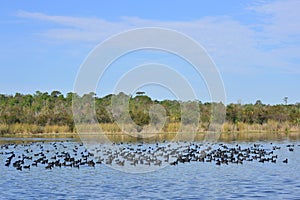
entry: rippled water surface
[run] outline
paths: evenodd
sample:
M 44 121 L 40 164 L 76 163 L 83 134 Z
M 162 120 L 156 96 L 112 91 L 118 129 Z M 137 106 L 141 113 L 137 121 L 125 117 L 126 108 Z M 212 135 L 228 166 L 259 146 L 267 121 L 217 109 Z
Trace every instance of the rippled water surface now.
M 82 166 L 80 169 L 68 167 L 54 168 L 48 171 L 43 167 L 33 167 L 19 171 L 12 167 L 5 166 L 5 161 L 8 156 L 4 154 L 0 155 L 0 199 L 100 199 L 135 199 L 139 198 L 148 199 L 231 199 L 236 198 L 241 199 L 300 199 L 300 142 L 297 140 L 285 140 L 283 141 L 262 141 L 254 143 L 262 145 L 267 149 L 273 146 L 282 147 L 275 152 L 278 157 L 276 163 L 266 162 L 262 163 L 258 162 L 246 162 L 242 164 L 217 165 L 213 162 L 198 162 L 182 163 L 175 166 L 168 166 L 150 173 L 137 173 L 139 174 L 126 173 L 116 170 L 104 164 L 94 166 L 96 167 Z M 79 140 L 59 138 L 57 142 L 63 141 L 66 151 L 71 151 L 73 147 L 80 144 Z M 42 143 L 44 145 L 55 142 L 55 139 L 44 140 L 31 138 L 25 140 L 33 145 Z M 21 151 L 20 147 L 24 148 L 20 141 L 12 140 L 8 138 L 1 138 L 1 145 L 5 144 L 18 143 L 19 145 L 15 151 Z M 234 142 L 227 145 L 234 146 L 238 144 L 244 147 L 248 147 L 253 146 L 254 142 Z M 293 151 L 290 151 L 288 145 L 293 145 Z M 281 162 L 288 157 L 288 163 Z M 2 148 L 0 151 L 5 152 Z

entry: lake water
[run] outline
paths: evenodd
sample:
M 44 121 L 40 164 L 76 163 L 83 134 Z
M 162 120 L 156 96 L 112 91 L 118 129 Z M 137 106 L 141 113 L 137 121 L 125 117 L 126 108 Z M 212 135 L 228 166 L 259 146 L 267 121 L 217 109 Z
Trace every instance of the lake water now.
M 51 146 L 56 145 L 59 151 L 70 152 L 76 147 L 84 153 L 84 146 L 80 146 L 81 142 L 76 139 L 62 138 L 52 139 L 30 138 L 0 138 L 1 147 L 0 162 L 0 199 L 122 199 L 235 199 L 300 199 L 300 141 L 287 139 L 272 141 L 252 141 L 220 142 L 210 145 L 216 149 L 220 144 L 232 147 L 240 146 L 246 149 L 258 145 L 269 152 L 273 151 L 272 147 L 278 147 L 272 155 L 277 155 L 276 163 L 251 161 L 240 164 L 217 165 L 213 162 L 196 162 L 180 163 L 175 166 L 168 165 L 152 172 L 146 173 L 130 173 L 119 171 L 106 164 L 100 164 L 93 167 L 84 165 L 79 169 L 72 167 L 58 167 L 48 170 L 42 165 L 20 171 L 11 166 L 5 166 L 9 151 L 13 150 L 18 155 L 22 155 L 24 151 L 30 150 L 29 156 L 33 156 L 37 152 L 42 150 L 54 155 L 55 153 Z M 137 148 L 138 144 L 129 144 L 133 148 Z M 5 144 L 10 144 L 9 148 L 5 148 Z M 288 163 L 283 162 L 287 157 Z M 201 144 L 200 140 L 197 144 Z

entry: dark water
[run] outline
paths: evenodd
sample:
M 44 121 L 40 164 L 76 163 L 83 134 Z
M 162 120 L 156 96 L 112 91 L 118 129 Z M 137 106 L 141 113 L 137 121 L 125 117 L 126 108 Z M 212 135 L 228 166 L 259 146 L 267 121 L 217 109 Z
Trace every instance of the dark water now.
M 79 169 L 63 167 L 47 170 L 43 167 L 33 167 L 29 170 L 18 171 L 12 167 L 8 167 L 4 166 L 6 155 L 0 155 L 0 199 L 116 199 L 232 199 L 236 198 L 241 199 L 300 199 L 300 142 L 296 140 L 286 140 L 282 141 L 262 141 L 256 142 L 267 148 L 275 145 L 281 148 L 275 152 L 278 156 L 277 163 L 246 162 L 241 165 L 234 164 L 217 166 L 215 163 L 206 163 L 195 162 L 180 164 L 176 166 L 168 166 L 150 173 L 134 174 L 122 172 L 105 165 L 97 165 L 95 168 L 86 166 Z M 73 139 L 64 139 L 62 138 L 58 140 L 63 140 L 66 147 L 77 145 L 80 141 Z M 237 143 L 244 147 L 253 146 L 253 142 L 240 142 L 242 141 L 228 144 L 233 146 Z M 28 142 L 36 141 L 30 144 L 38 144 L 42 142 L 41 139 L 36 140 L 33 138 L 25 140 Z M 2 138 L 1 143 L 7 143 L 18 142 Z M 289 151 L 288 145 L 294 145 L 294 151 Z M 45 145 L 54 141 L 51 139 L 45 141 Z M 282 162 L 285 158 L 288 158 L 288 164 Z

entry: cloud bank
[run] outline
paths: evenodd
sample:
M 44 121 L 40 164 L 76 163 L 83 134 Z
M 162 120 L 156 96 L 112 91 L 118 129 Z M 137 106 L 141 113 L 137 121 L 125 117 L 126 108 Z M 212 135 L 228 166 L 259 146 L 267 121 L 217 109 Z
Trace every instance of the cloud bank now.
M 44 13 L 21 11 L 17 13 L 17 17 L 28 20 L 42 21 L 43 23 L 51 25 L 42 30 L 38 30 L 36 34 L 40 37 L 57 42 L 76 42 L 93 44 L 95 45 L 114 34 L 133 28 L 150 27 L 160 27 L 173 29 L 184 33 L 193 38 L 205 47 L 216 63 L 221 70 L 226 73 L 227 71 L 246 74 L 268 73 L 271 70 L 276 69 L 281 73 L 300 73 L 298 64 L 300 60 L 300 13 L 298 9 L 300 6 L 300 1 L 296 0 L 287 0 L 285 1 L 259 1 L 245 8 L 251 16 L 255 17 L 255 21 L 247 24 L 241 20 L 228 16 L 209 16 L 199 19 L 191 21 L 163 21 L 144 19 L 136 17 L 122 17 L 117 21 L 109 21 L 104 19 L 98 18 L 63 16 L 48 15 Z

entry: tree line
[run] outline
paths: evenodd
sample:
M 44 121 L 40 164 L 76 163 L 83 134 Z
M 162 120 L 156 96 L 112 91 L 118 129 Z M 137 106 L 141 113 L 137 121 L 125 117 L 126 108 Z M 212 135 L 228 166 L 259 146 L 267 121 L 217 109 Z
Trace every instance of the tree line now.
M 0 132 L 9 132 L 9 126 L 20 124 L 25 124 L 37 127 L 36 132 L 44 132 L 47 130 L 41 130 L 45 127 L 55 126 L 60 127 L 65 127 L 64 131 L 68 131 L 73 132 L 75 128 L 72 109 L 72 99 L 75 97 L 84 100 L 88 103 L 93 97 L 95 101 L 94 106 L 98 122 L 102 124 L 115 123 L 115 116 L 116 112 L 111 112 L 118 108 L 111 108 L 112 98 L 117 99 L 125 96 L 129 101 L 129 111 L 130 117 L 135 123 L 141 127 L 145 126 L 150 123 L 151 117 L 149 113 L 151 106 L 158 105 L 164 108 L 168 124 L 175 123 L 180 123 L 182 119 L 181 107 L 183 103 L 190 103 L 188 102 L 182 102 L 175 100 L 164 100 L 160 101 L 152 99 L 143 93 L 139 93 L 134 96 L 130 96 L 123 93 L 116 95 L 112 94 L 99 98 L 93 92 L 80 96 L 71 92 L 64 95 L 58 91 L 52 91 L 51 93 L 38 91 L 34 94 L 22 94 L 18 93 L 11 95 L 0 94 Z M 224 123 L 229 124 L 231 128 L 227 128 L 229 132 L 234 129 L 238 131 L 236 127 L 243 125 L 262 125 L 270 123 L 283 124 L 288 124 L 289 127 L 300 127 L 300 103 L 292 104 L 283 104 L 271 105 L 262 103 L 262 101 L 258 100 L 253 104 L 247 104 L 233 103 L 226 105 L 219 103 L 214 103 L 208 102 L 204 103 L 197 101 L 200 113 L 200 124 L 204 131 L 209 125 L 212 120 L 212 116 L 213 108 L 222 109 L 226 109 L 226 115 Z M 85 117 L 83 113 L 80 122 L 85 123 Z M 190 116 L 187 119 L 194 117 Z

